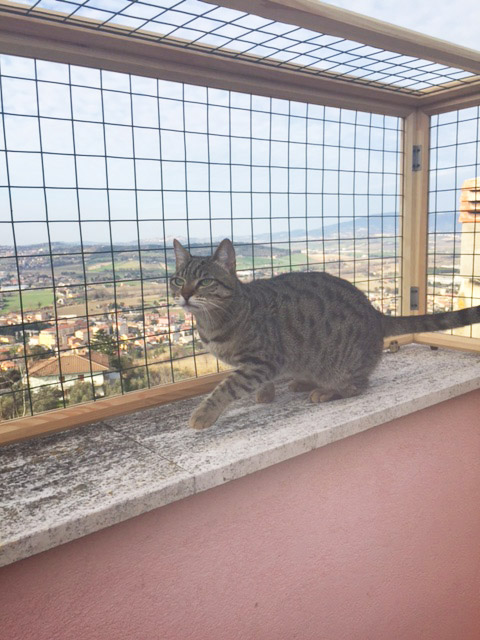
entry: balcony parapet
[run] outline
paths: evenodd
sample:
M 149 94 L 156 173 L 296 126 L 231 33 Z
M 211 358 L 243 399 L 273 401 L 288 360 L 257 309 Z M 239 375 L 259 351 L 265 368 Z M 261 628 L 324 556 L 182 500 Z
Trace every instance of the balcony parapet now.
M 428 346 L 410 345 L 395 353 L 386 353 L 372 380 L 371 387 L 364 395 L 321 405 L 310 405 L 305 394 L 294 394 L 280 384 L 275 402 L 270 405 L 255 405 L 250 398 L 237 403 L 209 431 L 195 432 L 187 427 L 188 415 L 200 399 L 194 398 L 93 424 L 84 428 L 6 446 L 0 452 L 0 463 L 2 470 L 2 501 L 0 566 L 9 564 L 168 504 L 241 477 L 452 398 L 480 388 L 480 355 L 443 350 L 432 351 Z

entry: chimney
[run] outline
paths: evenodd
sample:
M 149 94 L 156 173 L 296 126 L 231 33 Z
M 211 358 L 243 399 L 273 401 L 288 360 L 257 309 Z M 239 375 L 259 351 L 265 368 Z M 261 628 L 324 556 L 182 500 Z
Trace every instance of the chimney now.
M 480 305 L 480 176 L 463 182 L 460 199 L 459 220 L 462 224 L 460 269 L 461 285 L 454 306 L 455 310 Z M 454 331 L 455 334 L 480 338 L 480 323 L 469 327 L 464 327 Z

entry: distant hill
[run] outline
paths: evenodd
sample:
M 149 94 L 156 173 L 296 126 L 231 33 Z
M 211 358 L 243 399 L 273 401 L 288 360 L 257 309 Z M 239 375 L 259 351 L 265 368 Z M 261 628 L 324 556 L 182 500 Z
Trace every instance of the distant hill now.
M 378 235 L 392 235 L 400 233 L 399 220 L 392 215 L 382 216 L 347 218 L 339 218 L 338 221 L 332 222 L 332 218 L 325 218 L 324 227 L 308 228 L 308 237 L 314 239 L 334 239 L 338 237 L 364 237 Z M 461 224 L 457 222 L 457 215 L 450 213 L 441 213 L 436 216 L 435 229 L 437 233 L 461 232 Z M 289 236 L 287 232 L 275 233 L 273 221 L 273 228 L 272 241 L 288 241 Z M 290 238 L 297 240 L 305 239 L 305 231 L 291 229 Z M 270 234 L 261 234 L 255 237 L 257 241 L 270 241 Z M 455 230 L 453 223 L 455 219 Z
M 337 222 L 332 222 L 330 218 L 326 219 L 328 222 L 322 227 L 308 228 L 308 237 L 313 240 L 330 239 L 334 239 L 338 237 L 351 238 L 354 236 L 359 237 L 364 237 L 382 234 L 387 235 L 394 235 L 396 230 L 395 227 L 396 219 L 393 217 L 376 218 L 359 217 L 354 219 L 350 218 L 346 219 L 339 218 Z M 273 221 L 272 226 L 273 230 L 272 237 L 273 241 L 282 242 L 291 240 L 305 240 L 307 235 L 304 230 L 299 230 L 291 229 L 290 233 L 286 232 L 275 233 L 275 224 Z M 261 234 L 256 237 L 256 241 L 270 242 L 270 234 Z M 317 225 L 319 220 L 314 220 Z
M 323 238 L 327 239 L 361 237 L 399 234 L 398 221 L 393 215 L 349 218 L 341 217 L 334 221 L 330 218 L 325 218 L 323 228 L 319 223 L 318 218 L 314 220 L 315 227 L 308 227 L 308 237 L 313 241 L 317 241 Z M 269 233 L 255 235 L 255 242 L 263 243 L 278 242 L 288 242 L 288 240 L 302 240 L 306 238 L 305 230 L 291 229 L 290 234 L 286 231 L 275 232 L 275 219 L 272 223 L 273 232 L 271 239 Z M 461 231 L 461 225 L 457 219 L 457 214 L 448 212 L 438 214 L 434 223 L 436 233 L 449 233 Z M 172 249 L 173 237 L 167 237 L 164 244 L 163 239 L 152 238 L 149 243 L 142 243 L 142 250 L 157 250 Z M 81 251 L 77 243 L 69 243 L 53 242 L 52 247 L 54 253 L 72 253 Z M 22 245 L 24 254 L 24 247 L 28 247 L 32 255 L 47 256 L 49 251 L 48 244 L 38 244 Z M 97 253 L 109 253 L 111 249 L 110 245 L 85 242 L 84 247 L 88 252 Z M 239 250 L 248 251 L 246 246 L 250 247 L 251 239 L 248 235 L 237 239 L 235 243 Z M 191 248 L 200 247 L 210 243 L 210 237 L 191 239 Z M 116 243 L 116 247 L 121 247 L 127 250 L 137 248 L 137 242 L 133 240 L 125 243 Z M 13 247 L 6 245 L 0 245 L 0 253 L 7 256 L 13 254 Z M 187 240 L 179 234 L 178 239 L 184 242 Z M 214 244 L 223 238 L 219 237 L 213 239 Z M 292 228 L 297 223 L 292 218 Z M 313 225 L 313 220 L 307 221 Z

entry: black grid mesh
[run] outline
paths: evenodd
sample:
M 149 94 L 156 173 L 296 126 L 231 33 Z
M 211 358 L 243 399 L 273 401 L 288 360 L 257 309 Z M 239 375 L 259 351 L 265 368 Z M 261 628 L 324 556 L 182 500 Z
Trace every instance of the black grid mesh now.
M 258 63 L 292 68 L 305 73 L 346 79 L 350 81 L 383 86 L 395 91 L 417 94 L 424 90 L 437 91 L 476 77 L 470 72 L 430 61 L 385 50 L 337 37 L 197 0 L 83 0 L 21 0 L 12 5 L 5 1 L 0 10 L 31 15 L 59 22 L 80 24 L 84 27 L 118 33 L 132 37 L 210 52 L 217 55 L 247 59 Z
M 429 311 L 442 311 L 470 307 L 480 304 L 480 106 L 433 116 L 431 122 L 430 183 L 428 244 L 428 272 L 427 305 Z M 453 334 L 480 338 L 480 325 L 453 330 Z
M 206 254 L 224 237 L 232 238 L 237 249 L 239 278 L 265 277 L 291 270 L 325 270 L 356 282 L 385 313 L 396 313 L 400 287 L 399 254 L 399 185 L 401 178 L 401 119 L 230 92 L 10 56 L 0 56 L 0 97 L 2 101 L 0 140 L 0 397 L 3 419 L 186 378 L 217 370 L 218 364 L 205 350 L 192 329 L 191 319 L 170 303 L 167 278 L 174 271 L 172 240 L 175 236 L 190 246 L 193 253 Z

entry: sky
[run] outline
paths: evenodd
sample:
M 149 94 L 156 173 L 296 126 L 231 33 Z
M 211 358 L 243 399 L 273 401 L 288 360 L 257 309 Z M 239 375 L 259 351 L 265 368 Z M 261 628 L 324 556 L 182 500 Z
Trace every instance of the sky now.
M 396 119 L 318 107 L 276 100 L 212 90 L 191 86 L 134 77 L 71 66 L 70 71 L 73 86 L 70 91 L 68 65 L 41 62 L 1 55 L 2 91 L 5 116 L 0 132 L 0 223 L 0 245 L 11 243 L 10 202 L 13 206 L 17 243 L 21 245 L 48 240 L 78 242 L 81 231 L 86 242 L 126 241 L 140 235 L 141 239 L 187 234 L 185 221 L 164 223 L 163 218 L 190 219 L 191 236 L 203 238 L 208 231 L 210 212 L 214 236 L 269 232 L 268 212 L 272 211 L 278 228 L 287 230 L 286 216 L 341 216 L 393 213 L 398 205 L 399 135 Z M 340 0 L 331 4 L 471 47 L 478 46 L 479 0 L 458 0 L 455 6 L 429 1 L 358 0 L 354 3 Z M 436 155 L 437 177 L 450 193 L 437 196 L 437 207 L 455 209 L 456 189 L 479 168 L 480 147 L 477 142 L 479 122 L 478 109 L 462 115 L 460 125 L 442 115 L 441 148 Z M 3 135 L 5 131 L 12 199 L 8 195 Z M 292 230 L 300 230 L 304 220 L 291 222 Z M 459 159 L 452 143 L 463 142 Z M 465 167 L 457 171 L 450 167 L 463 163 Z M 250 145 L 249 130 L 257 139 Z M 82 156 L 74 162 L 73 151 Z M 214 163 L 207 173 L 206 162 Z M 234 217 L 235 223 L 220 219 Z M 115 224 L 108 225 L 109 213 Z M 268 143 L 270 132 L 275 143 Z M 76 222 L 80 214 L 82 229 Z M 164 130 L 159 137 L 158 124 Z M 40 149 L 49 152 L 40 157 Z
M 306 208 L 319 229 L 321 212 L 330 217 L 325 224 L 334 224 L 336 215 L 353 215 L 353 195 L 343 195 L 356 193 L 355 211 L 358 216 L 380 215 L 384 209 L 393 214 L 398 206 L 400 125 L 399 119 L 274 99 L 161 81 L 107 72 L 70 66 L 71 90 L 67 65 L 0 55 L 1 88 L 4 110 L 3 126 L 0 131 L 0 148 L 7 148 L 8 170 L 0 150 L 0 244 L 11 243 L 10 194 L 17 245 L 54 241 L 79 242 L 79 209 L 83 241 L 109 244 L 110 232 L 115 245 L 140 237 L 145 243 L 166 236 L 188 237 L 185 219 L 189 218 L 190 238 L 207 238 L 211 228 L 214 237 L 237 236 L 248 237 L 252 230 L 257 237 L 270 231 L 269 213 L 273 211 L 275 232 L 300 231 L 305 228 Z M 287 225 L 287 215 L 296 218 Z
M 387 22 L 476 50 L 480 50 L 480 36 L 479 32 L 480 18 L 480 2 L 476 0 L 457 0 L 453 1 L 439 0 L 325 0 L 327 4 L 366 15 Z

